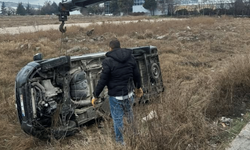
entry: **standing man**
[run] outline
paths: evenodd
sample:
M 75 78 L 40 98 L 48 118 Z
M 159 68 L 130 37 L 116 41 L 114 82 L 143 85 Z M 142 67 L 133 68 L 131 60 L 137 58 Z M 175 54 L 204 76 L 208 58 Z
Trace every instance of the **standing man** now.
M 106 57 L 102 63 L 102 72 L 100 78 L 96 87 L 93 93 L 94 97 L 92 101 L 93 106 L 99 95 L 102 91 L 105 86 L 109 87 L 108 88 L 109 101 L 112 119 L 113 119 L 115 133 L 116 141 L 121 144 L 124 145 L 123 137 L 122 133 L 123 129 L 123 116 L 126 115 L 128 123 L 133 123 L 133 116 L 132 107 L 134 99 L 133 94 L 134 86 L 136 87 L 135 92 L 137 97 L 141 97 L 143 94 L 141 87 L 141 80 L 137 64 L 131 50 L 121 48 L 119 40 L 115 39 L 109 42 L 110 51 L 106 53 Z

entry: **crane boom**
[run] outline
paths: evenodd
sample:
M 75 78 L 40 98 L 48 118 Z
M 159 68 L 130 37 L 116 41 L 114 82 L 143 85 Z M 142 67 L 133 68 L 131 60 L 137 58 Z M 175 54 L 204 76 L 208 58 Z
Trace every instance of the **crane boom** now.
M 59 7 L 58 8 L 59 12 L 58 17 L 59 17 L 59 21 L 63 21 L 62 22 L 59 28 L 59 30 L 63 33 L 67 31 L 65 30 L 67 29 L 63 28 L 65 20 L 66 22 L 67 20 L 67 16 L 69 16 L 71 11 L 77 10 L 77 9 L 86 7 L 86 6 L 106 1 L 107 0 L 69 0 L 71 1 L 65 0 L 61 0 L 63 1 L 59 3 Z

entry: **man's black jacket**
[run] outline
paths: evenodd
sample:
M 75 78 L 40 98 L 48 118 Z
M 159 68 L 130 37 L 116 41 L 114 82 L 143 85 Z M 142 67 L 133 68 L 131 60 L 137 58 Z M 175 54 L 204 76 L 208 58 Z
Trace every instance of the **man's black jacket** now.
M 102 91 L 105 86 L 107 85 L 108 89 L 108 95 L 111 96 L 122 96 L 127 95 L 129 91 L 130 93 L 132 90 L 131 85 L 133 82 L 137 89 L 141 87 L 141 80 L 138 68 L 135 59 L 132 55 L 132 51 L 133 50 L 117 48 L 119 49 L 113 49 L 113 50 L 106 53 L 106 58 L 103 60 L 102 65 L 103 68 L 102 71 L 100 78 L 93 94 L 97 98 Z

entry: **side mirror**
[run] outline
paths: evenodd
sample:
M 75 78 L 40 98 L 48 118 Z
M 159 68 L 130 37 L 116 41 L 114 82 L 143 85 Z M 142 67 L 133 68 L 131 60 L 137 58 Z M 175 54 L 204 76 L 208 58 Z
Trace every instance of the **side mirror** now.
M 34 55 L 33 60 L 36 61 L 44 59 L 43 58 L 42 54 L 40 53 L 36 53 L 38 54 Z

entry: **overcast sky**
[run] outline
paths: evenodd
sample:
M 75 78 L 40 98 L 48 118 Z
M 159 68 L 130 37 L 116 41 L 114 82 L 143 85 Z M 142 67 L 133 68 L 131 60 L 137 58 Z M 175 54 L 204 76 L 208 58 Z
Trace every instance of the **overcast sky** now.
M 44 3 L 45 2 L 49 0 L 0 0 L 0 1 L 9 2 L 14 2 L 19 3 L 20 2 L 25 3 L 36 4 L 43 5 Z M 51 2 L 56 2 L 57 4 L 62 1 L 60 0 L 51 0 Z
M 0 1 L 7 2 L 13 2 L 18 3 L 22 2 L 23 3 L 28 3 L 38 5 L 38 4 L 42 6 L 46 1 L 49 1 L 47 0 L 0 0 Z M 59 4 L 59 2 L 63 1 L 61 0 L 51 0 L 52 3 L 55 2 L 58 4 Z M 70 14 L 80 14 L 80 12 L 76 10 L 77 11 L 70 12 Z

